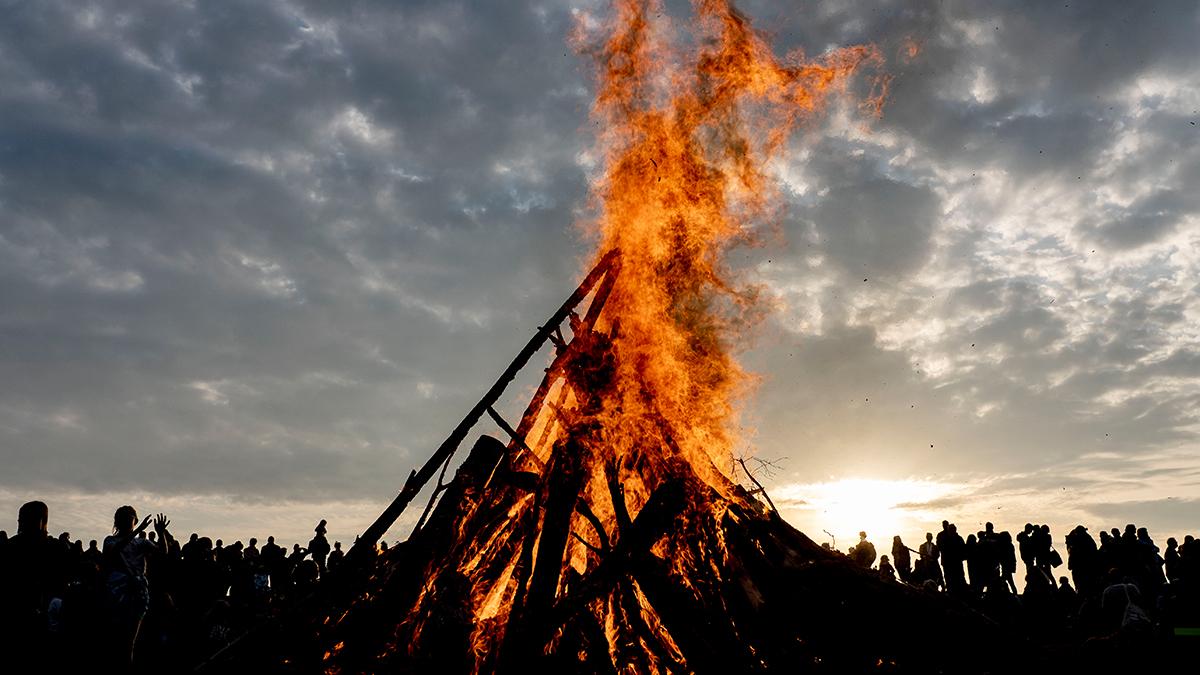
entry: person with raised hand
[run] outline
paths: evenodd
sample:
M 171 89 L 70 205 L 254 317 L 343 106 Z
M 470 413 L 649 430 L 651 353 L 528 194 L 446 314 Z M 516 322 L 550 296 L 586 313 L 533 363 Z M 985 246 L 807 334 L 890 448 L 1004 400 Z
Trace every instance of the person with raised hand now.
M 149 586 L 146 576 L 147 558 L 166 551 L 169 534 L 167 528 L 170 521 L 161 513 L 155 517 L 147 516 L 138 524 L 138 514 L 132 506 L 126 505 L 117 509 L 114 515 L 113 534 L 105 538 L 102 551 L 102 571 L 105 587 L 111 637 L 110 642 L 113 666 L 123 669 L 132 667 L 135 646 L 139 629 L 149 607 Z M 158 536 L 157 543 L 140 536 L 152 522 Z

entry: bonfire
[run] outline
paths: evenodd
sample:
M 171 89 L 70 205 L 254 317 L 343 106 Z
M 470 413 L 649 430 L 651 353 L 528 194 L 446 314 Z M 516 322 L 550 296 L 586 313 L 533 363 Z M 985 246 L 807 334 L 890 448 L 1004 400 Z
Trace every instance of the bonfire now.
M 747 490 L 734 478 L 737 407 L 750 381 L 733 354 L 759 310 L 755 289 L 739 280 L 725 261 L 731 248 L 749 243 L 778 216 L 778 195 L 769 171 L 797 128 L 820 115 L 833 96 L 847 100 L 856 73 L 874 73 L 856 108 L 877 115 L 886 86 L 880 53 L 874 46 L 846 47 L 809 60 L 800 52 L 777 58 L 767 40 L 726 0 L 695 0 L 693 22 L 675 26 L 656 0 L 619 0 L 607 21 L 581 16 L 576 42 L 597 64 L 598 173 L 593 185 L 596 217 L 586 224 L 597 249 L 580 286 L 538 331 L 494 385 L 359 541 L 350 558 L 368 562 L 372 571 L 345 606 L 320 621 L 321 661 L 326 672 L 452 672 L 739 673 L 835 663 L 826 639 L 849 620 L 857 593 L 881 593 L 883 585 L 785 524 L 757 489 Z M 523 416 L 512 425 L 493 407 L 513 377 L 548 343 L 552 358 Z M 381 560 L 373 560 L 375 543 L 436 474 L 438 481 L 411 537 Z M 504 441 L 482 436 L 449 480 L 456 451 L 484 414 L 505 431 Z M 901 648 L 878 643 L 849 657 L 855 665 L 885 666 Z M 853 587 L 838 606 L 823 601 L 835 582 Z M 821 604 L 817 613 L 800 608 L 805 601 Z

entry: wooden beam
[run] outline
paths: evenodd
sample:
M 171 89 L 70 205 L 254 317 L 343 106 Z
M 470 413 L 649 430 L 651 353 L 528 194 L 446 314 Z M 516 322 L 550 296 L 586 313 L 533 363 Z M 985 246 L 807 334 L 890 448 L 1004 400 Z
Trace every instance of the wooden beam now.
M 591 291 L 613 266 L 620 253 L 614 249 L 605 254 L 558 310 L 537 331 L 483 396 L 444 440 L 420 469 L 412 472 L 401 490 L 388 506 L 364 532 L 348 553 L 347 558 L 358 559 L 367 550 L 373 550 L 377 542 L 395 522 L 412 500 L 454 453 L 470 430 L 489 407 L 495 403 L 518 373 L 544 344 L 552 332 Z

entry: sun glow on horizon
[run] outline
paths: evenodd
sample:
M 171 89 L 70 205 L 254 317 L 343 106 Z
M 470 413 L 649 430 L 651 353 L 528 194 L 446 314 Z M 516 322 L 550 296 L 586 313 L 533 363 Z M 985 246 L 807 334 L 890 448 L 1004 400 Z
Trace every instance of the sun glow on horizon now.
M 915 548 L 919 541 L 908 541 L 914 534 L 927 528 L 928 523 L 939 521 L 941 509 L 935 501 L 960 493 L 970 487 L 959 483 L 954 484 L 922 479 L 891 480 L 867 478 L 845 478 L 826 482 L 803 484 L 787 484 L 771 491 L 785 517 L 816 541 L 829 543 L 831 536 L 840 550 L 844 551 L 858 541 L 857 532 L 865 531 L 881 555 L 888 552 L 892 536 L 900 534 L 909 546 Z

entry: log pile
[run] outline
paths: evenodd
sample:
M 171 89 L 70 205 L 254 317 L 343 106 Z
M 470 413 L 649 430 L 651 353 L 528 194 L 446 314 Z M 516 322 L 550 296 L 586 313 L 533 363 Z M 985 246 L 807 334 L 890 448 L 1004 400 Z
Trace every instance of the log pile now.
M 751 494 L 714 469 L 684 455 L 665 419 L 647 432 L 645 447 L 621 457 L 610 451 L 599 412 L 610 388 L 613 326 L 607 332 L 595 329 L 620 265 L 619 253 L 605 255 L 563 306 L 539 330 L 504 373 L 352 549 L 345 573 L 310 607 L 308 615 L 276 630 L 273 647 L 232 652 L 225 665 L 248 666 L 250 652 L 283 654 L 266 669 L 281 672 L 515 673 L 534 672 L 609 674 L 625 673 L 906 672 L 940 670 L 977 646 L 983 620 L 948 601 L 883 581 L 809 540 Z M 493 408 L 505 387 L 546 341 L 554 344 L 555 355 L 521 420 L 512 427 Z M 439 478 L 411 537 L 377 559 L 374 544 L 434 476 Z M 459 444 L 485 413 L 508 435 L 507 440 L 481 435 L 448 482 L 445 478 Z M 588 298 L 587 312 L 575 311 Z

